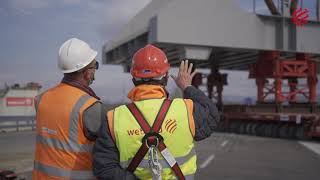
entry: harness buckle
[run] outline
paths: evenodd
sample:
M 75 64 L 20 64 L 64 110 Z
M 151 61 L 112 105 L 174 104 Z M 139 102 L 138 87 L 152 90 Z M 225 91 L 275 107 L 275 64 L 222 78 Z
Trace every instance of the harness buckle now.
M 149 148 L 153 146 L 156 147 L 158 147 L 159 143 L 163 142 L 163 137 L 158 133 L 154 132 L 150 132 L 146 134 L 145 135 L 142 139 L 142 143 L 144 144 Z

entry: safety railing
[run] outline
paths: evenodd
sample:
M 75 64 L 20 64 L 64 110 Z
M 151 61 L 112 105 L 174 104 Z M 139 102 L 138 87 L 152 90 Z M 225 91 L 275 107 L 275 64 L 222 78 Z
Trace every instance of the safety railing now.
M 1 132 L 14 131 L 29 130 L 35 130 L 35 123 L 36 125 L 35 117 L 33 116 L 1 116 L 0 119 L 0 130 Z

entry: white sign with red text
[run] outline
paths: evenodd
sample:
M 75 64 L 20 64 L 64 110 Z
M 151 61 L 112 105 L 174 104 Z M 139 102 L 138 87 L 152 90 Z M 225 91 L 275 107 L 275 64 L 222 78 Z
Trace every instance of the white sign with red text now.
M 17 106 L 33 106 L 33 98 L 19 97 L 7 97 L 6 100 L 6 104 L 8 107 Z

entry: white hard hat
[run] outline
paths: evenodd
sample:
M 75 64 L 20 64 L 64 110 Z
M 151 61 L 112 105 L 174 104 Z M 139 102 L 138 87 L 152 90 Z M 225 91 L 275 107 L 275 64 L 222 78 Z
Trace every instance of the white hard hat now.
M 73 38 L 68 40 L 62 44 L 59 50 L 58 61 L 58 65 L 60 69 L 63 73 L 71 73 L 79 70 L 85 67 L 93 61 L 97 55 L 97 52 L 90 48 L 90 46 L 85 42 L 76 38 Z

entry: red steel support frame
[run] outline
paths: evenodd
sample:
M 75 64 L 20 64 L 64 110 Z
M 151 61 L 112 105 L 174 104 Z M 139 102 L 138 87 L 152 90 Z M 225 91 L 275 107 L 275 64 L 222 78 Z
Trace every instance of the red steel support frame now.
M 207 78 L 207 84 L 208 96 L 211 100 L 213 98 L 216 100 L 218 108 L 219 106 L 220 108 L 223 104 L 222 98 L 223 86 L 226 85 L 227 85 L 227 74 L 224 74 L 220 73 L 218 69 L 215 69 L 211 71 Z
M 310 58 L 309 54 L 301 53 L 296 54 L 296 59 L 280 59 L 280 53 L 276 51 L 266 52 L 265 51 L 260 53 L 258 61 L 250 67 L 250 73 L 249 78 L 255 78 L 257 86 L 257 97 L 259 103 L 266 103 L 266 97 L 271 94 L 274 94 L 275 103 L 280 104 L 285 101 L 288 101 L 292 103 L 297 102 L 297 95 L 300 94 L 307 98 L 309 103 L 316 103 L 316 96 L 317 75 L 316 62 Z M 298 88 L 298 78 L 303 78 L 307 80 L 307 87 Z M 288 84 L 290 89 L 288 93 L 283 90 L 283 80 L 288 80 Z M 274 84 L 272 85 L 268 84 L 268 79 L 274 79 Z
M 214 98 L 219 109 L 221 109 L 223 105 L 223 101 L 222 99 L 223 95 L 222 94 L 223 90 L 223 86 L 227 85 L 227 74 L 223 74 L 219 72 L 219 64 L 217 60 L 221 57 L 213 51 L 212 52 L 209 58 L 211 69 L 210 67 L 211 72 L 210 73 L 207 77 L 207 88 L 208 96 L 210 99 Z

